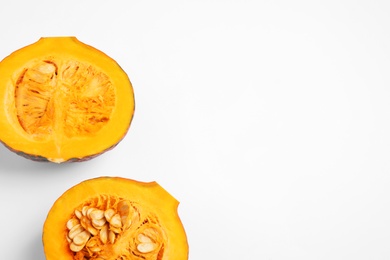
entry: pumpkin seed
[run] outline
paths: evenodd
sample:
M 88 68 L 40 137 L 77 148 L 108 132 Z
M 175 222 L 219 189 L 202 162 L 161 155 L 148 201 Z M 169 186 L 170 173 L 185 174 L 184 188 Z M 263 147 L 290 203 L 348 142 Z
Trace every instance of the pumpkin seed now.
M 115 227 L 119 228 L 122 227 L 122 223 L 120 215 L 118 213 L 116 214 L 112 217 L 110 221 L 109 221 L 112 226 Z
M 91 235 L 88 231 L 84 230 L 84 231 L 80 233 L 73 238 L 73 243 L 77 245 L 85 245 L 89 239 Z
M 79 224 L 78 224 L 75 226 L 69 231 L 68 236 L 71 239 L 73 239 L 75 236 L 84 231 L 84 228 Z
M 147 243 L 152 242 L 151 238 L 141 233 L 141 235 L 140 233 L 137 237 L 139 241 L 143 243 Z
M 68 229 L 69 230 L 70 230 L 75 226 L 78 224 L 80 224 L 80 221 L 77 219 L 75 218 L 71 218 L 73 219 L 68 220 L 67 225 L 66 225 Z
M 114 244 L 116 236 L 114 232 L 111 230 L 110 230 L 108 234 L 108 238 L 110 243 L 113 244 Z
M 152 243 L 141 243 L 137 245 L 137 250 L 142 253 L 147 253 L 151 252 L 156 249 L 156 244 Z
M 106 222 L 107 221 L 103 218 L 101 219 L 94 219 L 92 220 L 92 224 L 95 228 L 99 229 L 103 227 Z
M 73 243 L 71 243 L 70 246 L 71 251 L 76 252 L 77 252 L 81 251 L 84 247 L 84 245 L 77 245 Z
M 107 221 L 110 221 L 113 216 L 115 215 L 115 211 L 112 209 L 107 209 L 104 213 L 104 215 Z
M 104 216 L 104 211 L 96 209 L 95 209 L 89 213 L 89 217 L 93 220 L 99 220 L 103 218 Z
M 108 224 L 104 225 L 100 231 L 100 239 L 104 245 L 105 244 L 106 244 L 108 240 L 108 225 L 106 225 Z

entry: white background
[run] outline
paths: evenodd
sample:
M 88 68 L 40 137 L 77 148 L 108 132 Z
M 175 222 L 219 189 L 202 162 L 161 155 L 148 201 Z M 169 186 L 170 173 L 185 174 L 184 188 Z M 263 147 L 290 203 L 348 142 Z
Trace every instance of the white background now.
M 136 102 L 136 111 L 128 136 L 113 150 L 89 162 L 66 164 L 37 163 L 20 157 L 0 146 L 0 235 L 1 260 L 45 260 L 40 234 L 46 215 L 54 201 L 67 189 L 84 180 L 100 176 L 120 176 L 142 181 L 156 181 L 180 201 L 179 213 L 188 235 L 191 260 L 238 259 L 248 260 L 323 259 L 390 259 L 390 2 L 385 0 L 269 1 L 208 0 L 188 1 L 99 1 L 95 0 L 49 1 L 27 1 L 14 0 L 0 2 L 0 59 L 17 49 L 36 41 L 42 36 L 75 36 L 81 41 L 96 47 L 115 59 L 128 74 L 134 86 Z

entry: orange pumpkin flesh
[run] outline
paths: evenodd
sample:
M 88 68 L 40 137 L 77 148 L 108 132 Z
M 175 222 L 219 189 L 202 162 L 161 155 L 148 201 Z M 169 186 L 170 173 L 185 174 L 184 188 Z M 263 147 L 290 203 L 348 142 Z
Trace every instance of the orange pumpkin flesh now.
M 147 183 L 116 177 L 101 177 L 82 182 L 68 190 L 55 202 L 48 215 L 43 227 L 43 241 L 46 260 L 114 260 L 118 259 L 141 260 L 188 260 L 188 246 L 185 232 L 177 212 L 179 202 L 155 182 Z
M 134 97 L 132 85 L 127 75 L 115 61 L 102 52 L 79 41 L 74 37 L 48 37 L 40 40 L 13 53 L 0 62 L 0 141 L 13 151 L 28 158 L 36 160 L 45 160 L 59 163 L 67 161 L 81 161 L 90 159 L 112 148 L 121 141 L 128 131 L 134 112 Z

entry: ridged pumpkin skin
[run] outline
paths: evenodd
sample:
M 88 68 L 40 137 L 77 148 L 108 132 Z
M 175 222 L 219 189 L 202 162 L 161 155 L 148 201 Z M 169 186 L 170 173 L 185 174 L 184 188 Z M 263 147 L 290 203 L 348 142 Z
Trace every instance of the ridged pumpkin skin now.
M 155 182 L 145 183 L 118 177 L 100 177 L 82 182 L 66 191 L 54 204 L 49 212 L 43 228 L 43 238 L 44 250 L 47 260 L 77 260 L 82 259 L 111 260 L 115 259 L 148 260 L 188 260 L 188 245 L 185 231 L 177 212 L 179 202 Z
M 125 136 L 130 126 L 133 116 L 135 106 L 133 88 L 128 76 L 114 60 L 102 52 L 81 42 L 74 37 L 44 37 L 38 41 L 14 52 L 0 62 L 0 140 L 6 147 L 20 155 L 33 160 L 54 162 L 59 163 L 69 161 L 84 161 L 95 157 L 116 146 Z

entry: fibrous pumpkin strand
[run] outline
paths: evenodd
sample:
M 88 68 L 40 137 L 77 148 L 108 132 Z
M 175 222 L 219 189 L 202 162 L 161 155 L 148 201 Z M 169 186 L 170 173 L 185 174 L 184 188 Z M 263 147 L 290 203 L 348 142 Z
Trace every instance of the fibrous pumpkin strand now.
M 111 79 L 97 68 L 87 64 L 72 60 L 64 61 L 48 59 L 44 60 L 37 60 L 28 65 L 20 74 L 15 84 L 15 102 L 17 117 L 22 128 L 35 139 L 40 140 L 64 135 L 70 138 L 76 136 L 81 136 L 96 133 L 110 120 L 111 113 L 115 104 L 115 92 Z
M 74 252 L 74 259 L 94 260 L 101 259 L 137 259 L 158 260 L 162 257 L 165 240 L 164 233 L 155 216 L 135 203 L 127 200 L 106 195 L 102 195 L 97 198 L 92 199 L 76 209 L 65 225 L 67 229 L 66 238 L 69 244 L 69 249 Z

